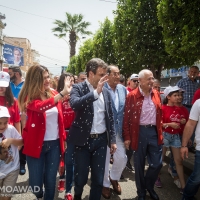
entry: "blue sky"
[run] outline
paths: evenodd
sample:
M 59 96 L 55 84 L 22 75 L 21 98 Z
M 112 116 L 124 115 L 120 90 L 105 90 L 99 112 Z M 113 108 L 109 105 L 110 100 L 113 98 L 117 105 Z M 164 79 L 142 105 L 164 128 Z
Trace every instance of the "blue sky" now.
M 68 12 L 72 14 L 83 14 L 85 21 L 89 21 L 91 25 L 88 30 L 94 33 L 99 27 L 99 22 L 103 22 L 107 16 L 112 21 L 114 17 L 113 12 L 116 8 L 117 5 L 116 0 L 108 0 L 109 2 L 97 0 L 16 0 L 0 0 L 0 12 L 6 15 L 6 19 L 2 21 L 7 24 L 6 28 L 3 30 L 3 34 L 10 37 L 20 37 L 29 39 L 31 43 L 32 49 L 38 50 L 41 55 L 44 55 L 39 57 L 40 63 L 48 67 L 51 73 L 55 75 L 60 74 L 61 68 L 62 65 L 66 66 L 69 62 L 69 46 L 64 40 L 56 38 L 50 30 L 54 27 L 53 20 L 54 19 L 65 20 L 65 12 Z M 4 6 L 18 10 L 46 17 L 52 19 L 48 19 L 27 14 L 9 9 L 1 6 Z M 78 47 L 83 43 L 85 39 L 81 39 L 78 43 Z M 52 59 L 45 58 L 47 57 Z

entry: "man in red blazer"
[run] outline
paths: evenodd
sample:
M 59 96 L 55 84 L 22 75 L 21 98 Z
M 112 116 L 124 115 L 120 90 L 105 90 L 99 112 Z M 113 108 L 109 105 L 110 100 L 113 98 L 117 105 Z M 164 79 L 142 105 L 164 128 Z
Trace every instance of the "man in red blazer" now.
M 138 78 L 139 82 L 139 87 L 129 93 L 126 99 L 125 108 L 124 120 L 123 127 L 123 135 L 125 147 L 128 149 L 130 148 L 135 151 L 134 154 L 134 158 L 135 176 L 138 198 L 138 200 L 144 200 L 146 195 L 146 190 L 148 191 L 152 199 L 159 200 L 158 196 L 154 190 L 154 184 L 160 170 L 162 166 L 162 145 L 163 141 L 162 132 L 162 126 L 161 122 L 162 116 L 161 104 L 160 95 L 158 91 L 152 89 L 154 78 L 152 72 L 146 69 L 139 72 Z M 149 164 L 149 167 L 145 176 L 144 172 L 146 156 Z

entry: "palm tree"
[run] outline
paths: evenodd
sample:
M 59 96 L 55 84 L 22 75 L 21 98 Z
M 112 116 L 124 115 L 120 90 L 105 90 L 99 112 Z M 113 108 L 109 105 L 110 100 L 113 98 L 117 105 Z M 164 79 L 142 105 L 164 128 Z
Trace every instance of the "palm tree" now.
M 71 14 L 66 12 L 66 21 L 55 20 L 54 24 L 58 26 L 54 28 L 53 27 L 52 32 L 56 32 L 58 33 L 54 34 L 56 37 L 64 39 L 67 42 L 64 38 L 66 37 L 67 33 L 69 33 L 69 38 L 70 54 L 70 58 L 76 54 L 76 44 L 78 39 L 79 39 L 78 35 L 90 35 L 91 33 L 91 32 L 86 30 L 90 24 L 90 22 L 87 22 L 83 21 L 83 15 L 81 14 L 77 14 L 71 15 Z

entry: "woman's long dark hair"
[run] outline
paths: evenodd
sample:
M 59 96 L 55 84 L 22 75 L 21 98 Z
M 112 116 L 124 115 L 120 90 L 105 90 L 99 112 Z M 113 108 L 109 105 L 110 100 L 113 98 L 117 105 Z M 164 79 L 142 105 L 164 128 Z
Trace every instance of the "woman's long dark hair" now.
M 165 97 L 163 101 L 163 105 L 169 104 L 168 103 L 168 99 L 169 98 Z M 179 90 L 171 92 L 166 96 L 171 96 L 173 95 L 173 94 L 178 92 Z
M 7 107 L 11 107 L 14 103 L 14 97 L 12 93 L 11 88 L 9 85 L 7 88 L 6 86 L 5 97 L 5 106 Z
M 59 79 L 57 87 L 57 92 L 61 92 L 63 90 L 64 86 L 65 77 L 71 76 L 69 77 L 74 77 L 73 74 L 65 72 L 65 73 L 62 74 Z

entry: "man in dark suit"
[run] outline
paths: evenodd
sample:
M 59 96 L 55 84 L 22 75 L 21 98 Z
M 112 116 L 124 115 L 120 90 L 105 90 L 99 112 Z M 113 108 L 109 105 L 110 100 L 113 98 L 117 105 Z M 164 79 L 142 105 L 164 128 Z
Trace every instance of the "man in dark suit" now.
M 91 187 L 89 200 L 100 200 L 102 191 L 104 174 L 106 156 L 107 148 L 107 144 L 110 148 L 110 153 L 113 154 L 116 150 L 116 137 L 114 129 L 114 121 L 111 102 L 112 100 L 109 91 L 104 87 L 104 83 L 107 82 L 107 74 L 106 76 L 107 65 L 104 61 L 98 58 L 93 58 L 87 63 L 86 68 L 87 77 L 86 81 L 78 84 L 74 84 L 71 92 L 70 103 L 76 114 L 75 119 L 69 131 L 68 137 L 68 141 L 76 146 L 75 151 L 75 177 L 74 200 L 81 200 L 84 185 L 87 183 L 89 170 L 91 167 Z

